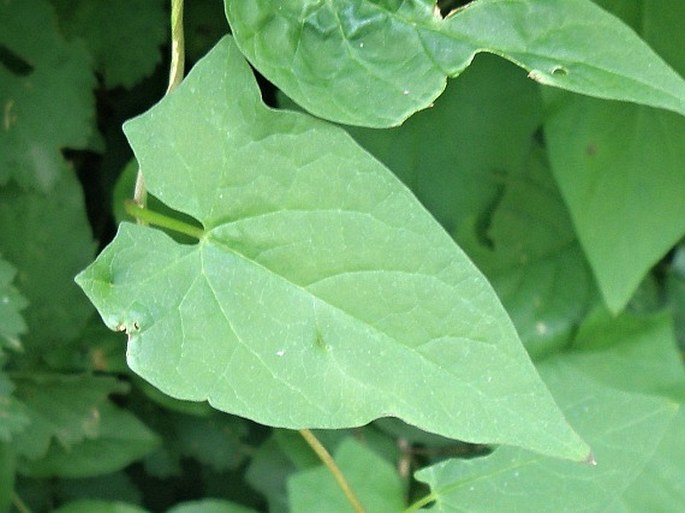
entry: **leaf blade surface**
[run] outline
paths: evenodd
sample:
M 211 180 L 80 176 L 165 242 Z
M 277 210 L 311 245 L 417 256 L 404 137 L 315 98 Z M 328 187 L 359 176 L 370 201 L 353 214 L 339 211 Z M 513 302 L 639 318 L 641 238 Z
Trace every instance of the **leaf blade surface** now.
M 514 329 L 487 281 L 402 184 L 339 129 L 299 114 L 274 112 L 261 105 L 254 80 L 236 48 L 225 39 L 196 67 L 181 88 L 143 116 L 127 124 L 125 130 L 142 165 L 150 192 L 174 209 L 197 218 L 206 230 L 198 245 L 180 245 L 158 230 L 123 223 L 115 240 L 77 280 L 111 328 L 129 333 L 128 362 L 132 369 L 165 392 L 177 398 L 209 402 L 217 408 L 274 426 L 334 428 L 362 425 L 380 416 L 397 416 L 424 429 L 461 439 L 521 444 L 564 457 L 585 459 L 588 450 L 561 418 L 519 342 Z
M 545 0 L 482 0 L 473 2 L 444 19 L 436 12 L 435 3 L 425 0 L 406 2 L 391 0 L 381 2 L 337 0 L 329 2 L 302 0 L 276 4 L 267 0 L 255 2 L 225 2 L 227 17 L 241 50 L 262 73 L 304 108 L 316 115 L 343 123 L 377 127 L 397 125 L 416 111 L 429 107 L 445 88 L 446 78 L 458 76 L 480 51 L 502 56 L 527 70 L 530 77 L 541 83 L 606 99 L 622 99 L 685 113 L 685 81 L 657 56 L 633 31 L 589 0 L 561 0 L 553 3 Z

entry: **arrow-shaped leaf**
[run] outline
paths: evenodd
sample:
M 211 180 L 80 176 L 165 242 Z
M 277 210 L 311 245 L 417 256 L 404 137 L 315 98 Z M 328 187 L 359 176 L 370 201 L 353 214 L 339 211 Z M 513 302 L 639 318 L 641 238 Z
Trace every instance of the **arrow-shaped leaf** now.
M 181 245 L 157 229 L 123 223 L 114 241 L 77 280 L 111 328 L 128 332 L 128 361 L 133 370 L 168 394 L 184 400 L 207 400 L 217 408 L 275 426 L 333 428 L 360 425 L 382 416 L 396 416 L 424 429 L 467 441 L 514 444 L 562 457 L 585 459 L 589 450 L 565 422 L 524 351 L 510 321 L 487 281 L 413 196 L 387 169 L 356 145 L 342 130 L 300 114 L 272 111 L 261 103 L 255 81 L 237 48 L 226 38 L 194 69 L 182 86 L 150 111 L 124 126 L 152 193 L 172 208 L 199 219 L 204 228 L 196 245 Z

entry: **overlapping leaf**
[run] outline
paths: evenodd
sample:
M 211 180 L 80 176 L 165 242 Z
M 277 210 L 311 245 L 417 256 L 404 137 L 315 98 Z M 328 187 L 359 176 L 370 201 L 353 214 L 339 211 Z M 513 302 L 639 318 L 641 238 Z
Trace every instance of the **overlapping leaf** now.
M 440 227 L 394 177 L 338 129 L 302 115 L 269 111 L 260 103 L 255 82 L 231 40 L 224 40 L 198 65 L 178 91 L 125 127 L 152 193 L 173 208 L 198 219 L 206 229 L 196 245 L 180 245 L 158 230 L 124 223 L 114 241 L 78 279 L 110 328 L 128 332 L 128 361 L 133 370 L 170 395 L 187 400 L 208 400 L 217 408 L 275 426 L 341 427 L 363 424 L 379 416 L 397 416 L 424 429 L 465 440 L 516 444 L 549 454 L 585 460 L 588 450 L 563 420 L 523 350 L 511 324 L 489 285 Z
M 483 222 L 482 213 L 492 206 L 502 188 L 502 174 L 520 170 L 525 165 L 531 140 L 542 119 L 543 105 L 536 85 L 510 63 L 491 55 L 482 55 L 455 81 L 451 81 L 433 108 L 418 113 L 399 127 L 383 130 L 354 127 L 347 127 L 348 132 L 364 147 L 396 174 L 411 190 L 448 232 L 452 233 L 468 218 L 477 216 Z
M 641 474 L 631 485 L 617 502 L 616 510 L 628 513 L 659 512 L 667 513 L 679 511 L 685 503 L 685 481 L 682 477 L 685 464 L 685 408 L 681 406 L 679 413 L 663 437 L 659 446 L 651 459 L 646 465 Z
M 36 460 L 22 460 L 20 467 L 22 473 L 36 477 L 51 477 L 80 478 L 106 474 L 120 470 L 146 455 L 160 443 L 158 437 L 130 412 L 116 407 L 109 402 L 104 402 L 90 412 L 91 418 L 86 419 L 86 431 L 82 440 L 71 446 L 52 444 L 44 456 Z
M 647 272 L 685 233 L 685 175 L 681 170 L 685 158 L 685 119 L 676 115 L 634 105 L 602 102 L 588 98 L 570 97 L 563 100 L 563 106 L 557 105 L 545 126 L 553 170 L 570 211 L 579 237 L 607 304 L 616 313 L 623 308 Z
M 678 478 L 685 463 L 681 450 L 675 447 L 683 442 L 682 412 L 676 416 L 678 404 L 668 399 L 644 393 L 668 392 L 672 397 L 675 388 L 682 402 L 685 375 L 676 353 L 668 316 L 660 314 L 644 319 L 625 316 L 617 319 L 597 314 L 582 328 L 573 352 L 542 362 L 540 369 L 555 397 L 573 423 L 591 444 L 597 460 L 597 467 L 574 465 L 536 456 L 517 449 L 501 448 L 488 457 L 471 461 L 451 460 L 420 471 L 416 476 L 430 484 L 436 503 L 432 512 L 542 512 L 669 511 L 670 504 L 682 505 L 683 488 Z
M 580 241 L 591 265 L 607 305 L 616 313 L 624 307 L 649 269 L 685 234 L 685 174 L 682 169 L 685 158 L 685 119 L 681 116 L 641 106 L 619 103 L 610 103 L 560 93 L 547 95 L 551 114 L 544 126 L 552 168 L 569 209 Z M 665 43 L 664 34 L 674 34 L 682 29 L 681 19 L 685 14 L 685 3 L 678 0 L 654 2 L 639 0 L 631 4 L 642 4 L 636 22 L 641 25 L 645 40 L 655 42 L 681 73 L 685 71 L 685 56 L 677 39 L 670 39 L 670 46 Z
M 562 513 L 602 512 L 621 497 L 623 491 L 637 479 L 657 448 L 674 415 L 673 404 L 662 399 L 625 393 L 602 385 L 572 367 L 548 362 L 543 366 L 549 385 L 568 417 L 591 444 L 597 460 L 597 466 L 586 466 L 539 457 L 525 451 L 511 448 L 499 448 L 493 455 L 477 460 L 451 460 L 420 471 L 416 477 L 430 484 L 436 502 L 431 512 L 545 513 L 551 511 Z
M 276 438 L 273 436 L 268 439 L 253 453 L 250 464 L 245 475 L 248 484 L 264 496 L 268 504 L 268 512 L 273 513 L 288 513 L 286 482 L 291 473 L 296 470 L 292 461 L 285 455 Z
M 26 406 L 32 429 L 19 434 L 15 439 L 15 448 L 19 455 L 32 459 L 38 459 L 46 454 L 53 440 L 62 446 L 68 448 L 73 445 L 82 442 L 85 438 L 97 436 L 100 428 L 100 417 L 99 409 L 104 404 L 109 393 L 125 390 L 125 386 L 111 378 L 82 376 L 38 375 L 17 380 L 18 389 L 16 395 Z
M 75 175 L 61 163 L 56 168 L 52 192 L 48 195 L 35 191 L 25 191 L 13 184 L 0 188 L 0 251 L 17 268 L 18 272 L 14 283 L 30 303 L 22 313 L 29 331 L 22 337 L 22 343 L 27 349 L 26 358 L 39 358 L 47 348 L 53 350 L 78 336 L 89 318 L 94 312 L 73 281 L 73 276 L 92 259 L 95 250 L 85 209 L 82 190 Z
M 335 460 L 364 507 L 367 513 L 401 512 L 404 506 L 404 490 L 399 476 L 392 465 L 353 439 L 349 438 L 343 441 L 335 453 Z M 327 513 L 346 513 L 350 511 L 350 504 L 331 474 L 324 466 L 302 471 L 289 478 L 288 486 L 290 511 L 301 513 L 319 513 L 324 503 Z
M 260 71 L 299 104 L 316 115 L 343 123 L 377 127 L 396 125 L 419 109 L 428 107 L 443 90 L 447 76 L 456 76 L 466 68 L 478 52 L 490 52 L 505 57 L 529 71 L 529 76 L 541 83 L 603 98 L 621 99 L 669 109 L 685 114 L 685 82 L 626 26 L 588 0 L 521 0 L 477 0 L 443 19 L 434 0 L 331 1 L 301 0 L 275 3 L 269 0 L 238 2 L 225 0 L 227 16 L 241 50 Z
M 604 309 L 599 309 L 590 314 L 580 327 L 573 343 L 574 351 L 567 353 L 566 358 L 596 378 L 619 389 L 637 393 L 646 393 L 665 396 L 681 402 L 685 401 L 685 372 L 673 335 L 674 328 L 671 312 L 660 312 L 648 315 L 625 314 L 615 319 Z
M 668 303 L 673 312 L 675 325 L 676 337 L 681 349 L 685 351 L 685 245 L 680 244 L 675 250 L 672 267 L 667 277 L 667 291 Z
M 516 325 L 518 331 L 531 356 L 539 356 L 558 348 L 569 340 L 573 329 L 578 325 L 596 294 L 591 274 L 576 239 L 570 219 L 548 168 L 544 155 L 537 147 L 531 151 L 524 172 L 508 172 L 505 178 L 505 191 L 493 214 L 486 235 L 493 248 L 480 244 L 472 227 L 468 226 L 458 232 L 456 237 L 470 256 L 491 281 Z

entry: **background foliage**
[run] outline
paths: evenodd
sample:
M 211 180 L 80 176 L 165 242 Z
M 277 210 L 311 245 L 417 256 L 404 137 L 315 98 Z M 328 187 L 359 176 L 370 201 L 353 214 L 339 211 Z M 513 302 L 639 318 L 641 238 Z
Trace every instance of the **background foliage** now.
M 279 122 L 283 133 L 305 129 L 331 134 L 317 149 L 355 155 L 354 166 L 368 166 L 383 179 L 378 194 L 404 190 L 395 179 L 345 137 L 342 128 L 402 181 L 490 281 L 556 403 L 599 461 L 596 468 L 542 454 L 563 452 L 526 441 L 523 434 L 484 433 L 492 425 L 457 426 L 461 439 L 517 444 L 492 446 L 458 442 L 385 418 L 359 428 L 318 431 L 370 513 L 432 506 L 432 511 L 656 511 L 673 512 L 685 509 L 685 426 L 682 351 L 685 346 L 685 173 L 685 126 L 682 115 L 637 104 L 605 101 L 539 85 L 511 62 L 478 50 L 507 54 L 530 71 L 548 71 L 532 78 L 582 92 L 585 85 L 562 84 L 585 70 L 566 64 L 565 74 L 524 59 L 513 42 L 489 33 L 455 49 L 456 17 L 436 20 L 432 1 L 396 2 L 358 2 L 397 40 L 380 46 L 393 51 L 344 65 L 338 45 L 362 41 L 350 31 L 339 41 L 326 30 L 330 21 L 321 10 L 312 26 L 327 34 L 322 47 L 313 30 L 302 39 L 297 70 L 344 71 L 350 79 L 317 83 L 317 77 L 295 84 L 281 77 L 291 46 L 267 38 L 290 33 L 253 30 L 266 20 L 269 2 L 228 2 L 228 11 L 241 51 L 279 87 L 257 77 L 267 105 L 299 109 L 283 92 L 320 117 L 367 126 L 390 126 L 434 102 L 395 128 L 334 127 L 308 118 L 279 113 L 249 136 L 256 142 Z M 168 66 L 168 7 L 164 1 L 12 0 L 0 3 L 0 301 L 0 510 L 26 512 L 346 512 L 350 508 L 329 474 L 295 431 L 272 428 L 215 410 L 207 404 L 168 397 L 138 375 L 165 390 L 178 384 L 154 379 L 125 361 L 126 335 L 109 331 L 73 279 L 112 238 L 137 167 L 120 127 L 163 97 Z M 638 42 L 620 57 L 611 96 L 682 111 L 685 100 L 677 74 L 685 75 L 685 47 L 679 42 L 685 5 L 678 0 L 597 0 L 593 2 L 618 16 L 664 59 L 651 79 L 656 89 L 669 90 L 666 100 L 622 90 L 626 75 L 642 73 L 652 57 L 631 31 L 600 16 L 593 3 L 570 0 L 544 6 L 550 29 L 566 13 L 593 22 L 553 33 L 570 45 L 599 19 L 610 28 L 606 39 L 627 34 Z M 229 29 L 221 1 L 188 1 L 185 16 L 189 65 L 199 61 Z M 431 220 L 408 215 L 419 205 L 404 192 L 396 231 L 415 222 L 419 233 L 436 230 L 429 249 L 412 245 L 417 254 L 400 255 L 384 232 L 358 243 L 382 248 L 395 267 L 451 243 Z M 507 19 L 507 1 L 483 0 L 466 12 L 475 31 L 483 19 Z M 397 88 L 393 80 L 412 76 L 408 69 L 394 67 L 428 28 L 435 40 L 416 54 L 414 83 Z M 260 106 L 250 77 L 228 98 L 247 113 Z M 140 157 L 162 137 L 140 119 Z M 272 171 L 300 169 L 305 154 L 292 151 Z M 566 47 L 539 34 L 542 50 L 564 54 Z M 161 150 L 148 158 L 165 172 L 173 168 Z M 494 365 L 462 369 L 485 381 Z M 306 2 L 288 2 L 289 16 L 298 19 Z M 361 97 L 353 90 L 368 78 L 373 95 Z M 281 273 L 296 281 L 305 272 L 292 266 Z M 386 76 L 362 76 L 374 66 L 385 66 Z M 345 108 L 346 94 L 370 104 Z M 191 197 L 177 185 L 166 192 L 168 196 Z M 500 311 L 494 299 L 486 300 L 482 312 Z M 422 427 L 453 436 L 431 420 Z M 345 202 L 355 202 L 368 187 L 353 191 Z M 324 337 L 359 327 L 342 324 Z M 460 2 L 442 2 L 443 16 Z M 192 147 L 200 126 L 190 124 Z M 394 11 L 400 5 L 416 7 L 412 12 Z M 496 374 L 505 388 L 511 375 Z M 170 115 L 190 120 L 193 111 Z M 594 47 L 579 54 L 593 60 Z M 352 244 L 333 245 L 338 254 Z M 213 219 L 196 215 L 207 226 Z

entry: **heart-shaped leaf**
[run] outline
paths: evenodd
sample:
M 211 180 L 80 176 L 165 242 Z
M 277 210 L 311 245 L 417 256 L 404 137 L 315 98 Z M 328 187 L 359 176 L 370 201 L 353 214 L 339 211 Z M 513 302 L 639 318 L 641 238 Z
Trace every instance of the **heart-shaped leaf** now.
M 128 362 L 132 369 L 169 395 L 186 400 L 207 400 L 216 408 L 275 426 L 333 428 L 361 425 L 381 416 L 396 416 L 426 430 L 469 441 L 514 444 L 557 456 L 585 460 L 589 449 L 567 425 L 523 349 L 512 324 L 487 281 L 399 180 L 340 129 L 301 114 L 272 111 L 261 103 L 256 83 L 237 48 L 226 38 L 195 68 L 180 88 L 147 113 L 124 126 L 152 193 L 172 208 L 194 217 L 204 226 L 195 245 L 181 245 L 157 229 L 124 223 L 110 246 L 77 279 L 110 328 L 128 332 Z

